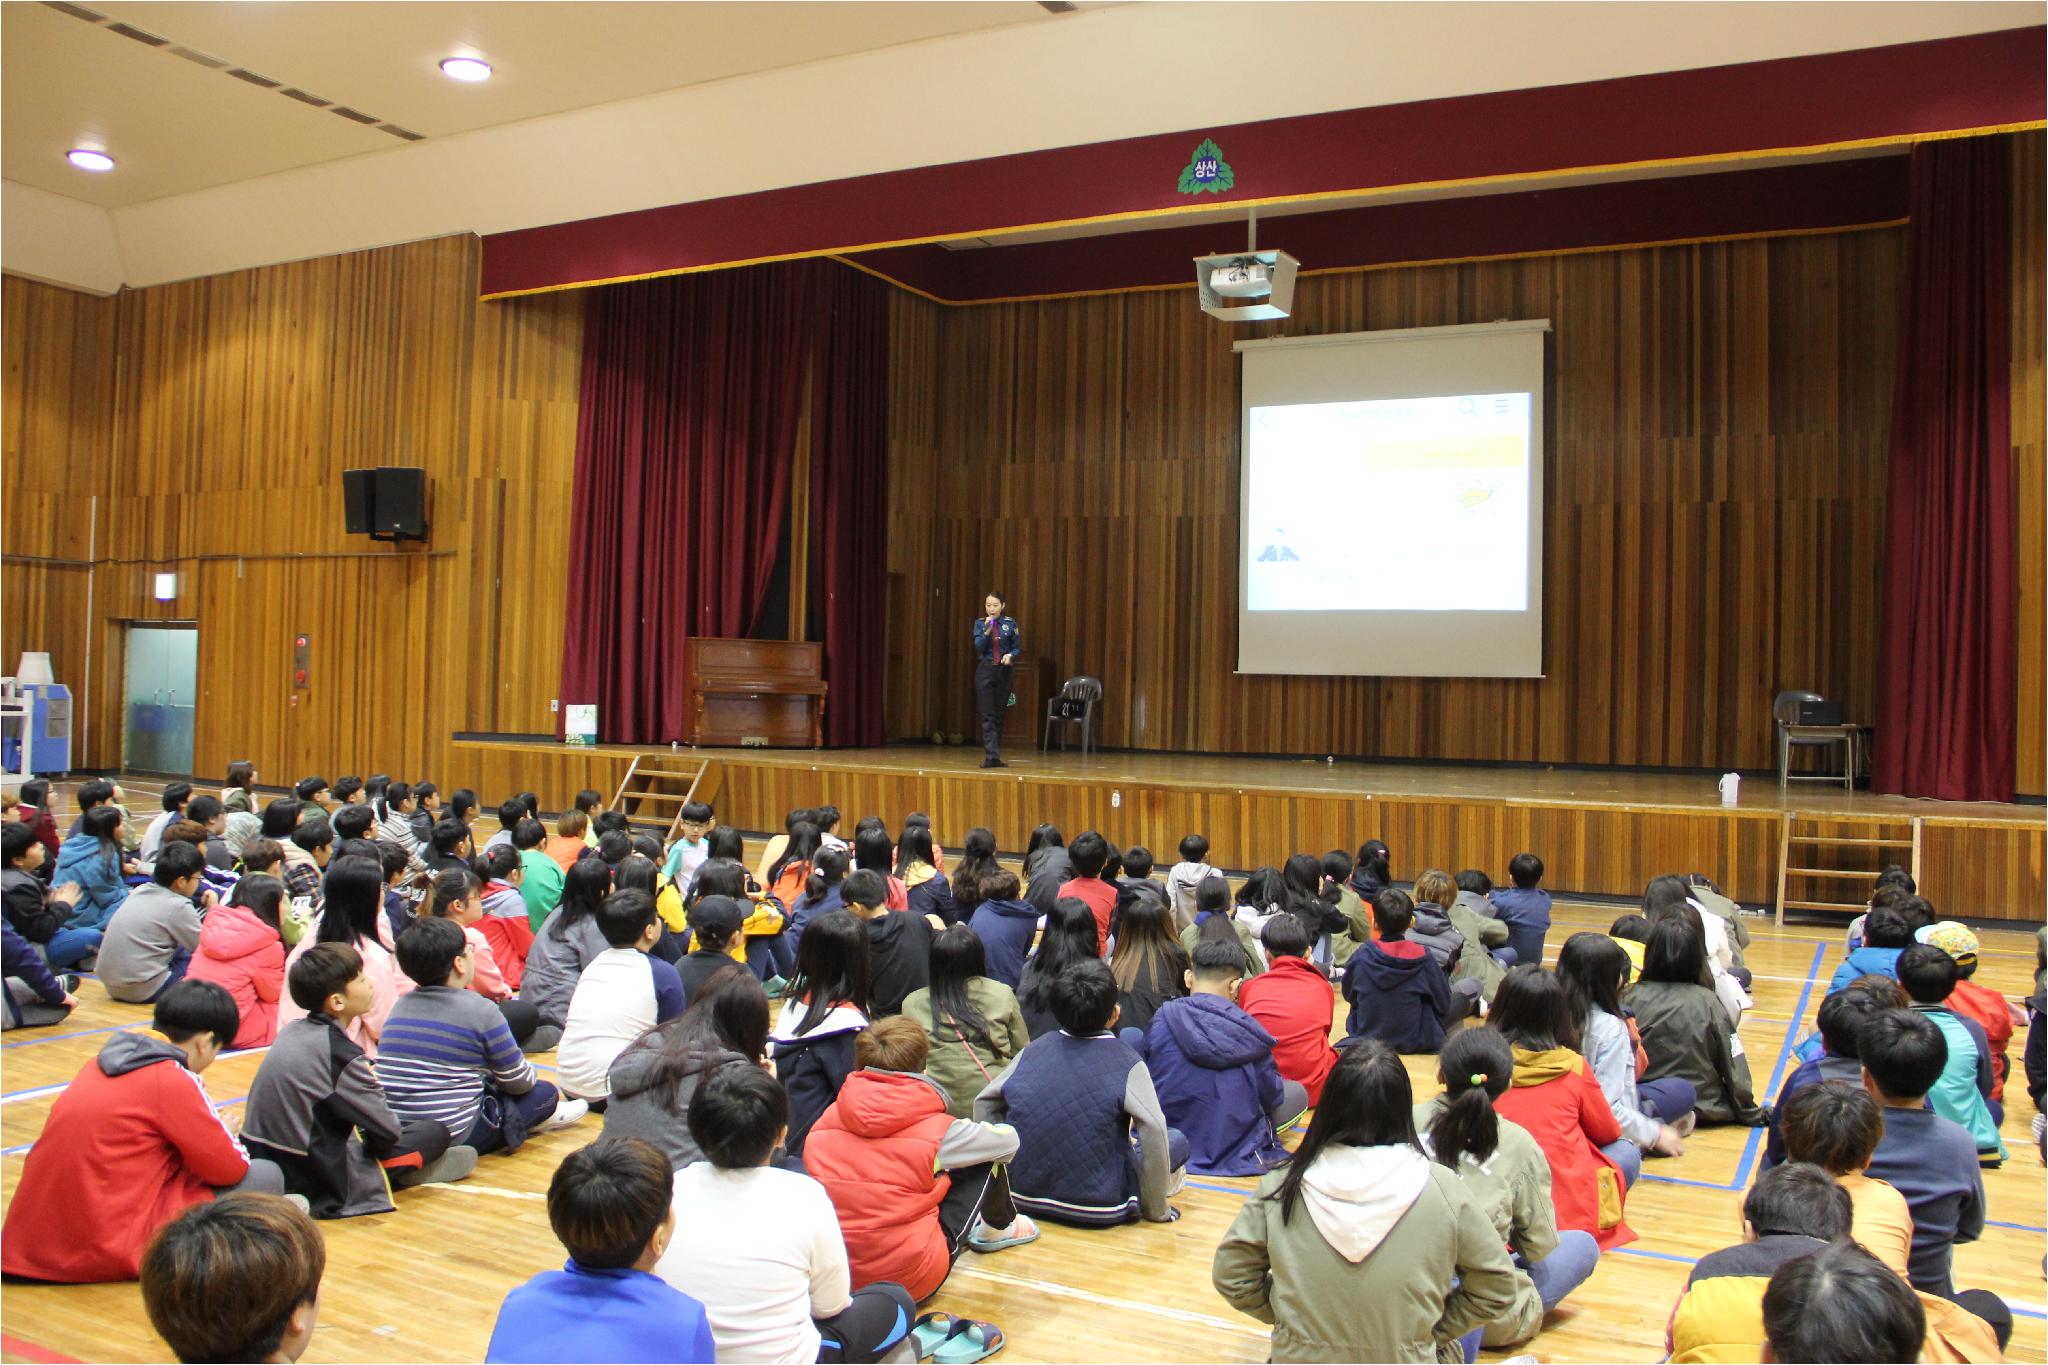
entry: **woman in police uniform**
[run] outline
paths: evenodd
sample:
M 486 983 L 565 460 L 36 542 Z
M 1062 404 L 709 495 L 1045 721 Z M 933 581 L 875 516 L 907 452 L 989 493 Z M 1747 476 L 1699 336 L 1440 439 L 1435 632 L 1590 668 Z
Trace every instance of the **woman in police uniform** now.
M 1005 613 L 1007 603 L 999 592 L 990 592 L 984 600 L 984 613 L 973 622 L 973 642 L 976 655 L 975 690 L 979 707 L 985 755 L 982 768 L 1006 767 L 999 753 L 1000 736 L 1012 689 L 1012 667 L 1021 639 L 1016 621 Z

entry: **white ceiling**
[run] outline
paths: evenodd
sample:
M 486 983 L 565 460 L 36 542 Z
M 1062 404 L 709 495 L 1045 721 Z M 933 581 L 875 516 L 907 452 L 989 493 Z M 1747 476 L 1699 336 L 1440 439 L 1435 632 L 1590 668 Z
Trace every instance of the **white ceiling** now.
M 107 21 L 96 24 L 32 0 L 8 0 L 0 9 L 0 165 L 6 179 L 110 209 L 405 145 L 399 137 L 226 74 L 237 67 L 426 137 L 441 137 L 749 74 L 970 32 L 1062 19 L 1032 0 L 951 0 L 939 3 L 450 3 L 191 3 L 180 0 L 80 0 Z M 490 82 L 466 86 L 440 74 L 437 62 L 450 55 L 480 55 L 495 68 Z M 97 175 L 72 168 L 62 155 L 79 144 L 103 146 L 119 160 L 115 173 Z M 117 22 L 170 41 L 159 48 L 114 31 Z M 212 70 L 174 53 L 180 48 L 227 64 Z
M 1079 2 L 1080 13 L 1050 14 L 1031 0 L 919 3 L 245 3 L 103 0 L 107 23 L 92 24 L 30 0 L 0 0 L 0 263 L 8 271 L 100 293 L 461 232 L 483 234 L 978 158 L 1331 111 L 1799 56 L 2039 25 L 2042 0 L 1902 0 L 1896 3 L 1440 0 L 1424 3 Z M 410 143 L 108 31 L 118 20 L 425 135 Z M 434 63 L 468 48 L 494 62 L 499 76 L 480 88 L 446 81 Z M 96 177 L 65 165 L 62 151 L 97 135 L 121 165 Z

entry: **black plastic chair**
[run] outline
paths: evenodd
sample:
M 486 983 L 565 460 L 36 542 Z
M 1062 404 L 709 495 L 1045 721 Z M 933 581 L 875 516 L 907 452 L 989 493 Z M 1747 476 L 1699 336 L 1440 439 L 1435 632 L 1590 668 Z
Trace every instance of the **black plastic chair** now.
M 1093 751 L 1093 721 L 1096 707 L 1103 695 L 1103 685 L 1099 679 L 1082 676 L 1067 679 L 1058 694 L 1047 702 L 1045 730 L 1040 748 L 1048 750 L 1055 724 L 1060 726 L 1061 751 L 1066 751 L 1069 726 L 1081 726 L 1081 745 L 1084 755 Z

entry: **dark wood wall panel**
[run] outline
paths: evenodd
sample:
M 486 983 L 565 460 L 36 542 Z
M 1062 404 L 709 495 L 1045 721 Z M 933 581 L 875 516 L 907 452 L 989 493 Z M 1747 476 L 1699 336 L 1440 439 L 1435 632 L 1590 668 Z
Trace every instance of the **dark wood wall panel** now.
M 899 309 L 899 365 L 937 364 L 936 382 L 898 379 L 895 395 L 926 406 L 897 416 L 899 483 L 914 482 L 936 510 L 898 516 L 924 546 L 891 545 L 908 613 L 891 621 L 892 657 L 933 659 L 892 689 L 891 729 L 904 736 L 971 727 L 970 657 L 959 639 L 987 585 L 1010 592 L 1034 652 L 1105 681 L 1104 743 L 1140 748 L 1761 769 L 1771 764 L 1769 698 L 1779 687 L 1814 686 L 1874 720 L 1885 449 L 1903 234 L 1887 230 L 1313 277 L 1301 284 L 1290 330 L 1297 335 L 1540 316 L 1554 319 L 1547 495 L 1546 678 L 1542 680 L 1295 679 L 1235 674 L 1238 377 L 1230 342 L 1255 331 L 1214 324 L 1182 290 L 958 309 Z M 1359 508 L 1361 551 L 1397 563 L 1427 539 L 1428 528 L 1381 525 Z
M 2048 173 L 2044 173 L 2044 158 L 2048 158 L 2048 133 L 2030 132 L 2013 139 L 2012 381 L 2011 434 L 2014 456 L 2018 607 L 2017 788 L 2021 793 L 2048 794 L 2048 622 L 2043 622 L 2048 596 L 2048 482 L 2044 470 L 2044 421 L 2048 421 L 2048 390 L 2044 376 L 2044 279 L 2048 279 L 2048 218 L 2044 218 L 2044 198 L 2048 198 Z
M 125 623 L 136 620 L 197 620 L 200 651 L 194 769 L 208 775 L 247 757 L 274 783 L 316 771 L 438 775 L 454 731 L 545 728 L 559 664 L 582 302 L 576 294 L 485 304 L 476 301 L 477 241 L 467 235 L 166 285 L 101 300 L 7 278 L 6 648 L 41 647 L 81 656 L 90 636 L 94 677 L 62 658 L 59 674 L 81 691 L 88 740 L 74 761 L 85 767 L 119 764 Z M 428 470 L 431 542 L 394 546 L 345 533 L 339 472 L 366 465 L 415 465 Z M 293 636 L 311 637 L 312 686 L 291 687 Z M 87 534 L 97 534 L 91 568 L 18 561 L 21 552 L 87 561 Z M 178 598 L 159 604 L 148 590 L 155 571 L 178 573 Z

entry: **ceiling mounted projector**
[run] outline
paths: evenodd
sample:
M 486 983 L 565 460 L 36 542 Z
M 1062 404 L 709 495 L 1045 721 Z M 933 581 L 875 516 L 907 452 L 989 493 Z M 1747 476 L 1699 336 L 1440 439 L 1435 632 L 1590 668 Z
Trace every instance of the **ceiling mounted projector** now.
M 1256 210 L 1249 218 L 1247 247 L 1244 251 L 1199 257 L 1194 262 L 1202 310 L 1212 317 L 1228 322 L 1247 322 L 1283 319 L 1289 317 L 1299 262 L 1285 251 L 1256 248 Z

